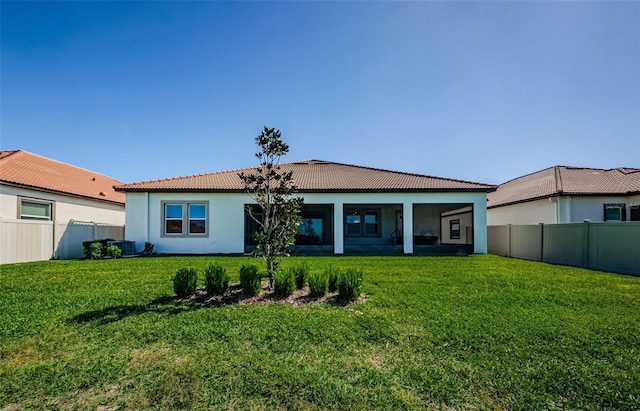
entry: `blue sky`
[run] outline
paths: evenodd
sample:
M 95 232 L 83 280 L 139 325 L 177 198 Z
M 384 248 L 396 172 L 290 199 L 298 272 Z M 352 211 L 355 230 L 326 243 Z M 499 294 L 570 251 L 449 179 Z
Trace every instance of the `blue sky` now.
M 125 182 L 193 174 L 256 165 L 254 138 L 265 124 L 280 129 L 291 150 L 285 161 L 312 158 L 496 184 L 556 164 L 603 168 L 640 167 L 640 2 L 98 2 L 1 2 L 0 148 L 26 150 L 110 175 Z

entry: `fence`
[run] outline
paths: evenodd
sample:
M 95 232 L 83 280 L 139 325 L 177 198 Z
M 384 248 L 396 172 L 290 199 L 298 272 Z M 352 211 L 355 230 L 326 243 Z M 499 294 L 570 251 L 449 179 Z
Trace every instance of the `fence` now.
M 44 221 L 0 219 L 0 264 L 45 260 L 53 258 L 61 259 L 78 258 L 83 256 L 82 242 L 99 239 L 110 238 L 117 240 L 124 240 L 124 226 L 70 221 L 64 223 L 52 221 Z
M 523 259 L 629 274 L 640 275 L 640 222 L 609 223 L 584 221 L 585 223 L 488 226 L 488 253 Z

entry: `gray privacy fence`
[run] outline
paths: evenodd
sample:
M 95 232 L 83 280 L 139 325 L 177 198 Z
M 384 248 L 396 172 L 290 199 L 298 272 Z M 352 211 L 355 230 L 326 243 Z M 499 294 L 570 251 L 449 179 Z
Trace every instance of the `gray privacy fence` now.
M 83 254 L 82 242 L 107 238 L 118 240 L 124 240 L 124 226 L 89 222 L 78 222 L 72 221 L 63 223 L 52 221 L 44 221 L 0 219 L 0 264 L 45 260 L 53 258 L 59 259 L 82 258 Z
M 640 222 L 586 222 L 582 223 L 488 226 L 488 253 L 523 259 L 629 274 L 640 275 Z

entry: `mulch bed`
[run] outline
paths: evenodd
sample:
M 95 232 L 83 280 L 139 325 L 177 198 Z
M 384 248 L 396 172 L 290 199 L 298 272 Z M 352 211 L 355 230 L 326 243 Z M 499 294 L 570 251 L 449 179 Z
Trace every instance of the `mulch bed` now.
M 294 306 L 298 306 L 318 304 L 348 305 L 339 298 L 338 292 L 331 292 L 322 297 L 314 297 L 310 295 L 310 287 L 306 285 L 303 289 L 295 290 L 291 296 L 283 298 L 275 295 L 273 291 L 269 289 L 269 282 L 266 280 L 262 282 L 262 290 L 259 295 L 250 297 L 243 294 L 241 286 L 239 282 L 229 284 L 229 288 L 224 295 L 217 295 L 213 296 L 207 293 L 205 288 L 197 289 L 195 293 L 183 300 L 203 304 L 221 305 L 238 304 L 247 304 L 274 303 Z M 362 294 L 355 302 L 366 301 L 366 295 Z

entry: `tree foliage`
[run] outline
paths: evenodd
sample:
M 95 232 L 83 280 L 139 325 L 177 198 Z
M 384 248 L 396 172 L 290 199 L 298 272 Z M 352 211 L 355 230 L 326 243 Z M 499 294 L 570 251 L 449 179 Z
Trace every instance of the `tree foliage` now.
M 281 140 L 281 131 L 265 126 L 260 135 L 255 138 L 256 143 L 260 148 L 260 152 L 256 153 L 260 165 L 251 173 L 240 173 L 239 176 L 244 185 L 245 191 L 256 202 L 259 214 L 252 205 L 247 206 L 247 211 L 250 216 L 257 224 L 258 228 L 254 234 L 254 240 L 257 244 L 252 254 L 264 260 L 271 287 L 273 287 L 273 278 L 283 258 L 289 255 L 289 247 L 294 244 L 296 230 L 301 221 L 299 212 L 303 202 L 301 197 L 296 196 L 297 191 L 292 171 L 283 171 L 280 166 L 280 158 L 288 153 L 290 147 Z

